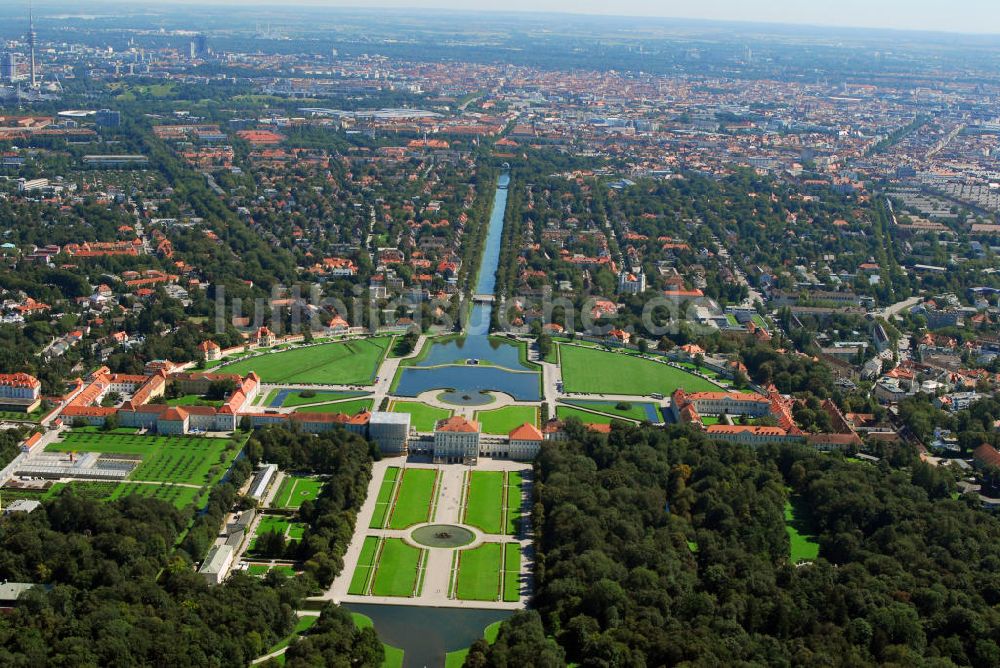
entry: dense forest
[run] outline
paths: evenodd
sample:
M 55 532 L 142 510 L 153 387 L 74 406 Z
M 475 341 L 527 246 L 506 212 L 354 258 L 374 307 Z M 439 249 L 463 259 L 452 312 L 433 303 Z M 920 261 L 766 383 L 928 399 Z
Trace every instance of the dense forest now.
M 952 500 L 947 476 L 919 462 L 901 469 L 850 462 L 797 447 L 752 449 L 711 443 L 695 432 L 617 426 L 608 438 L 571 427 L 571 442 L 544 449 L 538 461 L 534 518 L 538 532 L 536 619 L 531 614 L 516 616 L 501 632 L 502 643 L 475 646 L 466 665 L 519 666 L 511 657 L 537 656 L 536 665 L 559 665 L 561 659 L 550 638 L 556 638 L 568 661 L 584 666 L 699 665 L 1000 665 L 1000 617 L 995 610 L 1000 598 L 1000 522 L 971 499 Z M 783 511 L 790 494 L 798 500 L 820 544 L 818 560 L 791 564 Z
M 377 448 L 358 436 L 340 430 L 314 435 L 281 429 L 269 429 L 257 433 L 249 444 L 248 455 L 253 460 L 278 464 L 279 468 L 329 476 L 320 495 L 315 501 L 305 501 L 299 510 L 300 519 L 308 526 L 301 542 L 284 545 L 265 537 L 264 541 L 278 554 L 302 562 L 305 570 L 324 588 L 343 570 L 343 555 L 353 534 L 357 511 L 365 500 L 370 479 L 372 458 L 379 456 Z
M 8 615 L 0 615 L 0 666 L 245 666 L 291 632 L 302 600 L 339 573 L 355 513 L 363 500 L 371 465 L 369 445 L 361 438 L 339 431 L 319 436 L 269 429 L 255 435 L 247 446 L 252 460 L 263 455 L 286 466 L 331 473 L 330 482 L 316 501 L 305 504 L 302 511 L 310 525 L 300 547 L 306 572 L 295 579 L 273 574 L 261 579 L 234 572 L 223 586 L 209 587 L 194 568 L 232 504 L 241 502 L 236 493 L 240 476 L 215 488 L 204 511 L 193 516 L 157 499 L 133 496 L 105 504 L 76 494 L 71 485 L 35 512 L 4 517 L 0 525 L 0 577 L 7 581 L 37 583 Z M 291 665 L 380 665 L 383 650 L 370 630 L 363 631 L 344 623 L 344 613 L 329 605 L 306 644 L 289 655 Z M 337 662 L 307 657 L 330 657 L 332 652 L 340 657 Z
M 294 606 L 303 593 L 298 581 L 263 581 L 237 574 L 224 586 L 210 589 L 184 558 L 171 551 L 186 519 L 168 503 L 133 496 L 106 505 L 66 492 L 31 514 L 7 517 L 0 526 L 0 572 L 6 580 L 40 583 L 26 594 L 12 614 L 0 616 L 0 664 L 7 666 L 111 666 L 168 665 L 172 666 L 245 665 L 292 628 Z

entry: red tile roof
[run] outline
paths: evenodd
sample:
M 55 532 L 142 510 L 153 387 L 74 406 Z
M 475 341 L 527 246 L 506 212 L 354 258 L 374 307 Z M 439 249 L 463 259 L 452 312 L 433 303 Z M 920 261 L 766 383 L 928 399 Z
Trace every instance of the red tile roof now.
M 435 431 L 448 432 L 461 432 L 466 433 L 479 432 L 479 424 L 475 421 L 470 421 L 460 415 L 438 421 Z
M 543 433 L 534 425 L 529 423 L 525 423 L 510 432 L 509 437 L 510 440 L 532 441 L 543 441 Z

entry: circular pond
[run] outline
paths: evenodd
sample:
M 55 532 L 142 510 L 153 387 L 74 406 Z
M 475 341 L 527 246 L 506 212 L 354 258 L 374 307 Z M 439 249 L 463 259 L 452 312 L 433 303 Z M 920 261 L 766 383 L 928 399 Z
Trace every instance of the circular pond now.
M 421 545 L 434 548 L 458 548 L 472 543 L 476 536 L 470 529 L 454 525 L 433 524 L 420 527 L 412 531 L 411 536 L 412 540 Z
M 466 392 L 453 390 L 449 390 L 441 393 L 437 397 L 438 400 L 449 404 L 461 406 L 480 406 L 489 404 L 495 401 L 494 397 L 490 393 L 479 391 Z

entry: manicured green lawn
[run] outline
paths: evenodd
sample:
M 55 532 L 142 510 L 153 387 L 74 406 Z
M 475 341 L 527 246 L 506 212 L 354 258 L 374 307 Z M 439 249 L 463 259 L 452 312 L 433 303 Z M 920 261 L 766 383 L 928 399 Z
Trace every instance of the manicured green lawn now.
M 480 423 L 482 433 L 506 435 L 511 431 L 525 423 L 529 423 L 537 426 L 538 420 L 538 408 L 531 406 L 522 406 L 514 405 L 493 410 L 479 411 L 475 414 L 475 419 Z
M 459 553 L 459 564 L 457 577 L 456 596 L 462 600 L 495 601 L 498 597 L 500 586 L 500 577 L 502 554 L 502 545 L 498 543 L 485 543 L 471 550 L 464 550 Z
M 433 432 L 437 421 L 451 417 L 452 411 L 427 405 L 419 402 L 409 401 L 394 401 L 390 408 L 391 412 L 407 413 L 411 415 L 411 426 L 420 432 Z
M 376 554 L 380 539 L 374 536 L 366 536 L 364 540 L 357 564 L 349 586 L 348 593 L 355 595 L 366 595 L 368 584 L 373 567 Z
M 339 392 L 317 391 L 303 391 L 299 392 L 291 392 L 286 395 L 280 407 L 290 407 L 354 398 L 364 395 L 359 392 Z M 310 393 L 314 396 L 303 396 Z M 276 396 L 270 398 L 272 402 Z
M 651 403 L 633 402 L 628 402 L 629 408 L 622 410 L 617 408 L 618 402 L 613 402 L 570 400 L 566 400 L 567 404 L 578 407 L 585 408 L 606 414 L 627 419 L 639 421 L 643 421 L 647 420 L 656 421 L 656 419 L 650 417 L 650 410 L 655 416 L 657 412 L 657 406 Z
M 254 533 L 258 536 L 270 532 L 277 532 L 285 535 L 288 528 L 289 522 L 286 518 L 273 515 L 262 515 Z
M 263 535 L 268 533 L 275 532 L 287 537 L 290 524 L 289 520 L 283 517 L 271 515 L 262 515 L 256 527 L 252 538 L 248 547 L 248 551 L 252 553 L 256 551 L 256 544 L 258 539 Z
M 386 517 L 390 507 L 393 498 L 393 494 L 400 469 L 397 467 L 388 467 L 385 472 L 382 483 L 380 485 L 372 518 L 368 528 L 384 528 Z
M 382 664 L 382 668 L 402 668 L 404 654 L 403 650 L 383 643 L 384 659 Z M 373 627 L 373 621 L 368 617 L 360 613 L 351 612 L 351 616 L 355 624 L 359 629 L 363 629 Z
M 505 533 L 508 535 L 517 535 L 519 528 L 519 523 L 522 512 L 522 491 L 523 477 L 520 472 L 509 472 L 507 477 L 506 500 L 506 522 Z
M 373 399 L 355 399 L 355 400 L 301 407 L 297 408 L 295 412 L 304 413 L 341 413 L 349 415 L 354 415 L 362 411 L 370 411 L 373 405 Z
M 283 565 L 278 565 L 272 566 L 268 564 L 250 564 L 247 569 L 247 574 L 253 576 L 262 577 L 272 570 L 280 573 L 288 577 L 291 577 L 295 575 L 295 570 L 291 566 Z
M 792 500 L 788 499 L 785 505 L 784 512 L 787 531 L 790 543 L 790 560 L 794 563 L 814 560 L 818 557 L 819 545 L 813 536 L 808 535 L 806 526 Z
M 630 355 L 568 345 L 560 347 L 562 372 L 565 392 L 598 394 L 645 395 L 656 393 L 668 396 L 679 387 L 691 392 L 700 391 L 712 391 L 720 389 L 709 381 L 664 364 L 635 357 Z
M 610 424 L 617 418 L 613 416 L 600 414 L 592 413 L 568 406 L 557 405 L 556 412 L 556 417 L 561 420 L 565 420 L 571 417 L 575 417 L 585 424 Z
M 501 534 L 503 527 L 503 518 L 504 484 L 502 471 L 481 471 L 473 470 L 470 474 L 470 479 L 464 519 L 465 523 L 479 529 L 488 534 Z
M 446 656 L 445 668 L 462 668 L 469 652 L 469 648 L 447 653 Z M 502 621 L 492 623 L 486 628 L 483 636 L 490 645 L 496 641 Z
M 437 469 L 406 468 L 403 474 L 389 520 L 388 529 L 404 529 L 417 524 L 429 521 L 437 477 Z
M 222 406 L 224 400 L 209 400 L 200 395 L 194 394 L 189 394 L 171 399 L 167 399 L 166 404 L 170 406 L 213 406 L 217 407 Z
M 706 426 L 710 426 L 720 424 L 721 420 L 718 416 L 703 416 L 701 422 Z
M 418 576 L 419 566 L 423 550 L 411 546 L 399 538 L 386 538 L 384 541 L 370 593 L 375 596 L 409 597 L 414 595 Z
M 296 348 L 242 360 L 219 367 L 218 371 L 245 375 L 254 370 L 264 382 L 279 383 L 370 385 L 386 352 L 391 337 L 376 338 Z
M 315 500 L 320 494 L 324 481 L 315 478 L 286 475 L 282 481 L 281 485 L 272 503 L 273 507 L 279 508 L 298 509 L 306 500 Z
M 504 545 L 504 573 L 503 600 L 507 602 L 515 602 L 519 600 L 520 596 L 520 580 L 521 546 L 517 543 L 508 543 Z
M 211 438 L 103 433 L 85 433 L 70 431 L 64 436 L 63 440 L 49 445 L 45 450 L 60 452 L 92 452 L 125 455 L 139 455 L 143 460 L 130 476 L 131 480 L 185 484 L 202 486 L 208 484 L 221 475 L 238 453 L 238 447 L 225 452 L 231 443 L 228 439 Z

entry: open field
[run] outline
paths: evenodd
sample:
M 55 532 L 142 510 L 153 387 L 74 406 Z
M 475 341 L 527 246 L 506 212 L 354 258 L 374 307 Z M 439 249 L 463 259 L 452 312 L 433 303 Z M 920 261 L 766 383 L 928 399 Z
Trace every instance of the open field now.
M 387 515 L 392 501 L 396 483 L 400 470 L 398 467 L 388 467 L 385 472 L 382 483 L 380 485 L 372 518 L 368 528 L 375 528 L 379 529 L 384 528 Z
M 305 406 L 295 409 L 295 412 L 302 413 L 343 413 L 349 415 L 354 415 L 362 411 L 370 411 L 373 405 L 373 399 L 358 399 L 333 403 L 322 404 L 313 406 Z
M 566 404 L 576 407 L 597 411 L 601 413 L 630 420 L 658 422 L 660 418 L 657 405 L 652 403 L 634 402 L 627 402 L 628 408 L 624 409 L 617 408 L 620 402 L 608 401 L 565 400 Z
M 473 470 L 470 474 L 466 505 L 464 513 L 464 523 L 477 528 L 488 534 L 501 534 L 503 527 L 504 478 L 503 471 L 485 471 Z
M 382 547 L 371 588 L 371 595 L 379 596 L 409 597 L 419 593 L 415 591 L 419 574 L 420 566 L 424 551 L 409 545 L 399 538 L 388 538 L 383 541 Z
M 504 546 L 504 573 L 503 600 L 509 602 L 515 602 L 519 600 L 520 594 L 521 546 L 517 543 L 506 543 Z
M 263 382 L 278 383 L 370 385 L 384 357 L 391 337 L 376 338 L 293 348 L 280 352 L 270 353 L 224 365 L 216 370 L 221 372 L 245 375 L 252 371 L 256 372 Z
M 394 401 L 390 407 L 390 411 L 400 413 L 407 413 L 411 415 L 411 426 L 421 432 L 432 432 L 437 421 L 443 419 L 451 417 L 452 411 L 427 405 L 416 401 Z
M 371 574 L 375 564 L 375 559 L 377 555 L 380 539 L 374 536 L 366 536 L 364 540 L 358 562 L 351 580 L 348 591 L 350 594 L 361 595 L 367 594 L 368 585 L 371 578 Z
M 433 469 L 406 468 L 403 473 L 388 521 L 388 529 L 403 529 L 429 521 L 436 486 L 438 470 Z
M 819 545 L 815 538 L 808 534 L 806 523 L 801 517 L 795 506 L 794 500 L 786 500 L 784 511 L 786 526 L 790 544 L 790 559 L 792 563 L 815 560 L 818 556 L 819 550 Z
M 531 406 L 524 406 L 514 405 L 492 410 L 478 411 L 475 415 L 476 420 L 481 424 L 482 433 L 489 434 L 499 434 L 504 435 L 525 423 L 529 423 L 538 426 L 538 408 Z
M 498 597 L 500 586 L 502 551 L 502 543 L 485 543 L 476 548 L 459 552 L 456 597 L 462 600 L 495 601 Z
M 668 396 L 679 387 L 692 392 L 720 390 L 717 386 L 709 381 L 664 364 L 639 358 L 631 355 L 569 345 L 561 345 L 560 350 L 561 365 L 565 391 L 570 392 L 592 394 L 645 395 L 656 393 Z
M 140 455 L 142 460 L 129 479 L 136 480 L 203 486 L 214 482 L 228 467 L 239 451 L 236 447 L 226 452 L 232 441 L 218 438 L 201 438 L 186 436 L 166 436 L 99 433 L 84 433 L 69 431 L 62 440 L 47 446 L 46 451 L 65 452 L 93 452 L 105 454 Z
M 521 472 L 509 472 L 507 477 L 506 498 L 506 509 L 505 534 L 510 535 L 517 535 L 519 531 L 519 526 L 522 513 L 522 491 L 523 477 Z
M 298 509 L 304 501 L 317 499 L 325 482 L 317 478 L 302 477 L 291 475 L 286 475 L 281 484 L 272 502 L 273 507 L 277 508 Z

